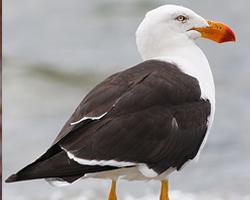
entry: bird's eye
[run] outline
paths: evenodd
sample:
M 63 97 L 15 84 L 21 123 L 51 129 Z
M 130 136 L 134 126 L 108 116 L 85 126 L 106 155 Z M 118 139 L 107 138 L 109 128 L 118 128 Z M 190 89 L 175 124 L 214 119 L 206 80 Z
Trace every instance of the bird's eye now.
M 175 19 L 180 22 L 185 23 L 188 19 L 186 16 L 180 15 L 175 18 Z

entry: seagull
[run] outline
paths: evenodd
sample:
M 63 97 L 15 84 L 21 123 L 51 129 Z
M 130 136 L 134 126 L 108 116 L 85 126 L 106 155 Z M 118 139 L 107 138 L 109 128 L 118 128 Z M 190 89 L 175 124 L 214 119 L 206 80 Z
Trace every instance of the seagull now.
M 195 43 L 196 39 L 203 38 L 209 39 L 218 43 L 222 43 L 236 40 L 235 35 L 230 27 L 220 22 L 216 22 L 205 19 L 189 9 L 181 6 L 173 5 L 164 5 L 148 12 L 136 31 L 136 44 L 143 61 L 123 71 L 114 74 L 107 78 L 92 89 L 81 102 L 46 152 L 35 161 L 9 177 L 5 182 L 12 182 L 43 178 L 53 185 L 61 186 L 70 184 L 80 179 L 95 178 L 112 180 L 108 200 L 117 200 L 116 183 L 118 179 L 133 180 L 157 180 L 161 182 L 160 200 L 169 200 L 168 187 L 168 177 L 172 172 L 181 170 L 188 161 L 196 159 L 205 143 L 213 121 L 215 110 L 215 90 L 213 76 L 207 59 L 203 52 Z

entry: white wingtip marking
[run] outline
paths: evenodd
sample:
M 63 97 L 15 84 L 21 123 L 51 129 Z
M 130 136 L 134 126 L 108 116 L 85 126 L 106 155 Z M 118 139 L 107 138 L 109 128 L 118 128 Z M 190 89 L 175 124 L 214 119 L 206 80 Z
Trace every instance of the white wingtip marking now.
M 108 160 L 90 160 L 79 158 L 75 156 L 69 151 L 65 149 L 65 148 L 61 146 L 61 147 L 67 154 L 69 158 L 74 160 L 76 162 L 83 165 L 88 165 L 92 166 L 96 165 L 103 166 L 109 166 L 122 167 L 135 166 L 136 164 L 136 163 L 124 161 Z
M 178 123 L 175 117 L 174 116 L 172 120 L 172 124 L 171 124 L 173 129 L 178 129 L 179 127 Z
M 84 117 L 81 119 L 75 122 L 70 123 L 70 125 L 74 125 L 79 123 L 88 119 L 95 120 L 101 119 L 103 117 L 108 113 L 106 111 L 105 113 L 99 116 L 95 117 Z

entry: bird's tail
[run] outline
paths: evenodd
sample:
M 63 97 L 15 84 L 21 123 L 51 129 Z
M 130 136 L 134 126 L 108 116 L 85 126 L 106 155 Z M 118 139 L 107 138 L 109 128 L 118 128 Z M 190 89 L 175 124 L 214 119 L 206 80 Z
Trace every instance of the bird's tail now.
M 85 174 L 116 169 L 116 167 L 108 166 L 95 166 L 81 165 L 77 163 L 73 160 L 69 159 L 66 153 L 58 147 L 52 148 L 47 151 L 47 152 L 34 162 L 7 178 L 5 182 L 9 183 L 14 182 L 34 179 L 49 178 L 58 178 L 64 181 L 71 183 L 80 178 Z

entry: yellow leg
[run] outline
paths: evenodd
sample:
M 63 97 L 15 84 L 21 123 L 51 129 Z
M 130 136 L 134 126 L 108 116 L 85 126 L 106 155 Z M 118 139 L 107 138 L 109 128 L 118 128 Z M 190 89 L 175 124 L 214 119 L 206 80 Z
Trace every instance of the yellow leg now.
M 108 200 L 117 200 L 116 191 L 116 181 L 114 180 L 112 180 L 112 183 L 110 191 Z
M 160 200 L 169 200 L 168 189 L 168 181 L 166 180 L 162 180 L 161 192 L 160 196 Z

